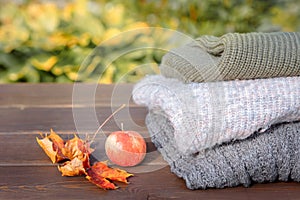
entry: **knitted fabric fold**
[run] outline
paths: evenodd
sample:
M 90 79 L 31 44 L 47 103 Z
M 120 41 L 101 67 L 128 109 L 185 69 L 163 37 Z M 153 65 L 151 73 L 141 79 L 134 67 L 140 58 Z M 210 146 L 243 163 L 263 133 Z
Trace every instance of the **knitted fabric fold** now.
M 146 123 L 153 142 L 161 153 L 164 159 L 169 163 L 172 172 L 186 181 L 186 185 L 190 189 L 221 188 L 241 185 L 248 186 L 252 183 L 273 182 L 277 180 L 282 181 L 286 181 L 291 180 L 300 182 L 300 123 L 293 123 L 283 124 L 272 127 L 263 133 L 255 133 L 245 140 L 239 140 L 217 146 L 192 155 L 186 155 L 178 150 L 174 136 L 174 127 L 167 117 L 159 109 L 151 111 L 146 118 Z
M 238 139 L 243 139 L 248 137 L 255 132 L 263 132 L 272 125 L 284 122 L 296 121 L 300 119 L 300 77 L 292 77 L 263 79 L 232 81 L 185 84 L 175 79 L 170 79 L 159 75 L 146 77 L 135 86 L 133 92 L 133 99 L 138 104 L 146 106 L 151 110 L 157 110 L 169 120 L 174 132 L 174 144 L 178 150 L 182 155 L 190 155 L 222 143 Z
M 236 33 L 229 33 L 220 37 L 208 36 L 203 36 L 188 44 L 172 50 L 163 57 L 160 67 L 161 74 L 166 77 L 179 79 L 184 82 L 201 82 L 220 81 L 225 80 L 267 78 L 277 77 L 296 76 L 300 76 L 300 33 L 296 32 L 275 32 L 273 33 L 246 33 L 242 34 Z

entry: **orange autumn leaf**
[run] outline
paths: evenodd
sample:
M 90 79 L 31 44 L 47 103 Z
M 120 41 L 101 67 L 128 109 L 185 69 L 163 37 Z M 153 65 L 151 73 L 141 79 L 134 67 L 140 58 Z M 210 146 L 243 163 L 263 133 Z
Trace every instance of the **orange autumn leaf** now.
M 53 150 L 53 144 L 49 139 L 48 137 L 44 137 L 43 139 L 39 139 L 37 136 L 36 139 L 41 148 L 43 149 L 46 154 L 51 160 L 54 164 L 56 162 L 56 158 L 57 152 Z
M 91 149 L 89 143 L 85 142 L 77 137 L 78 136 L 74 135 L 74 138 L 70 140 L 67 141 L 62 149 L 63 154 L 69 158 L 71 160 L 75 158 L 84 159 L 85 155 L 86 154 L 90 155 L 93 151 L 93 149 Z
M 60 166 L 58 166 L 58 170 L 62 173 L 62 176 L 72 176 L 83 175 L 85 172 L 85 170 L 83 166 L 83 162 L 79 159 L 77 158 L 72 159 L 74 160 L 68 161 L 67 161 Z
M 117 189 L 118 187 L 114 184 L 105 178 L 104 177 L 98 176 L 91 170 L 90 169 L 87 173 L 88 175 L 86 177 L 90 182 L 103 189 Z
M 105 162 L 97 162 L 90 168 L 99 176 L 101 176 L 111 180 L 127 183 L 128 183 L 127 178 L 131 176 L 133 176 L 133 174 L 128 173 L 124 170 L 123 170 L 116 168 L 111 168 L 107 166 Z
M 64 147 L 64 142 L 62 138 L 58 135 L 51 129 L 50 135 L 44 135 L 46 136 L 42 139 L 36 138 L 37 141 L 40 146 L 45 152 L 54 164 L 55 163 L 59 162 L 66 159 L 68 158 L 61 152 Z
M 58 166 L 58 170 L 62 173 L 62 176 L 76 176 L 85 174 L 87 179 L 94 184 L 101 188 L 106 189 L 117 189 L 118 187 L 110 181 L 118 181 L 128 183 L 127 178 L 134 175 L 120 169 L 115 169 L 108 167 L 105 162 L 97 162 L 91 167 L 89 159 L 93 150 L 88 142 L 82 140 L 75 135 L 73 139 L 65 141 L 57 134 L 51 129 L 51 131 L 49 135 L 46 134 L 43 139 L 36 138 L 37 142 L 49 157 L 53 163 L 64 161 L 61 165 Z
M 50 135 L 48 137 L 53 143 L 53 147 L 54 151 L 58 152 L 57 153 L 57 157 L 56 155 L 57 159 L 56 162 L 59 162 L 68 158 L 63 154 L 62 150 L 64 147 L 64 140 L 57 134 L 51 129 L 50 131 Z
M 112 183 L 108 180 L 113 180 L 122 182 L 127 183 L 128 183 L 127 178 L 131 176 L 133 176 L 134 175 L 126 172 L 126 171 L 118 169 L 114 169 L 107 166 L 105 162 L 96 162 L 89 170 L 88 168 L 86 174 L 87 174 L 86 178 L 91 182 L 95 184 L 99 187 L 105 189 L 117 189 L 117 187 Z
M 87 154 L 85 154 L 83 159 L 80 159 L 76 157 L 71 160 L 72 161 L 67 161 L 60 166 L 58 166 L 58 170 L 62 173 L 62 176 L 76 176 L 85 174 L 85 170 L 89 165 L 89 158 Z

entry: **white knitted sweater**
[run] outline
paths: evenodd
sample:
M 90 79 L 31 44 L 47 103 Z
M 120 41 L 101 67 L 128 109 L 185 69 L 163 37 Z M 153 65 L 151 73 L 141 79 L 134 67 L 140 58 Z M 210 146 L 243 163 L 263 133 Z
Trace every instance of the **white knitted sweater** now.
M 225 142 L 229 142 L 233 140 L 246 138 L 257 131 L 263 131 L 269 128 L 271 125 L 283 122 L 296 121 L 300 120 L 300 77 L 293 77 L 262 79 L 233 81 L 214 82 L 202 83 L 193 83 L 185 84 L 175 79 L 166 78 L 160 75 L 146 77 L 135 86 L 133 92 L 133 98 L 136 103 L 147 107 L 166 116 L 171 123 L 174 129 L 174 137 L 178 150 L 185 155 L 192 154 Z

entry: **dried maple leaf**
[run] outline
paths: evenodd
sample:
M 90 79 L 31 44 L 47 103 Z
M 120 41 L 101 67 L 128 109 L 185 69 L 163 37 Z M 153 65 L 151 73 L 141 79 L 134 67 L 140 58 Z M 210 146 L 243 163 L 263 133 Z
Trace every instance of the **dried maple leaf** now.
M 36 139 L 41 148 L 43 149 L 46 154 L 51 160 L 54 164 L 56 162 L 56 158 L 57 152 L 53 150 L 53 144 L 49 139 L 48 137 L 44 137 L 43 139 L 39 139 L 37 136 Z
M 84 169 L 89 168 L 89 156 L 88 154 L 84 154 L 83 158 L 80 159 L 76 157 L 71 160 L 72 161 L 67 161 L 60 166 L 58 166 L 58 170 L 62 173 L 62 176 L 76 176 L 85 174 L 86 170 Z
M 57 159 L 56 162 L 59 162 L 68 158 L 63 154 L 62 150 L 64 147 L 64 140 L 57 134 L 51 129 L 50 131 L 50 135 L 48 137 L 53 143 L 53 150 L 57 152 L 56 159 Z
M 55 163 L 68 159 L 67 158 L 63 153 L 62 150 L 64 147 L 64 140 L 51 129 L 50 135 L 46 135 L 43 139 L 36 138 L 37 141 L 40 146 L 45 152 L 51 160 L 54 164 Z
M 133 176 L 134 175 L 126 172 L 126 171 L 119 169 L 115 169 L 108 167 L 106 163 L 104 162 L 96 162 L 91 168 L 86 170 L 86 174 L 87 174 L 86 178 L 91 182 L 104 189 L 116 189 L 117 187 L 112 183 L 108 180 L 113 180 L 128 183 L 127 178 L 131 176 Z
M 103 189 L 117 189 L 118 187 L 114 184 L 105 178 L 97 175 L 94 171 L 90 170 L 89 169 L 86 173 L 87 175 L 86 177 L 90 182 Z
M 101 176 L 111 180 L 113 180 L 121 182 L 128 183 L 127 178 L 131 176 L 133 176 L 133 174 L 128 173 L 124 170 L 123 170 L 116 168 L 111 168 L 107 166 L 106 162 L 97 162 L 91 167 L 94 172 L 99 176 Z
M 89 143 L 86 142 L 80 139 L 79 139 L 75 134 L 73 139 L 67 141 L 62 149 L 62 153 L 66 156 L 71 160 L 75 158 L 84 159 L 86 154 L 89 155 L 93 152 L 93 149 L 91 149 Z
M 120 169 L 115 169 L 108 167 L 105 162 L 98 162 L 91 166 L 90 165 L 89 157 L 93 150 L 90 146 L 90 143 L 87 142 L 80 139 L 74 134 L 74 138 L 65 142 L 62 138 L 51 129 L 50 135 L 45 135 L 43 139 L 35 138 L 40 146 L 46 153 L 53 163 L 56 163 L 62 161 L 66 161 L 57 168 L 62 174 L 62 176 L 74 176 L 81 175 L 85 174 L 87 179 L 99 187 L 105 189 L 115 189 L 119 188 L 113 183 L 109 180 L 118 181 L 128 183 L 127 178 L 134 175 Z M 125 106 L 125 103 L 111 115 L 99 128 L 94 135 L 93 140 L 100 129 L 114 114 Z

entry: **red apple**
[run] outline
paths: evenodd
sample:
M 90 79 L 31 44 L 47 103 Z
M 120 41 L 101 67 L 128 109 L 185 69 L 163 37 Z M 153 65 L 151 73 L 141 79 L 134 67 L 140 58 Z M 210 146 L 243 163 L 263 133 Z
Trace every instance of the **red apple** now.
M 118 131 L 110 134 L 107 138 L 105 144 L 105 148 L 106 154 L 111 161 L 116 164 L 120 166 L 128 167 L 129 166 L 134 166 L 142 162 L 146 154 L 146 144 L 144 138 L 138 133 L 134 131 Z

